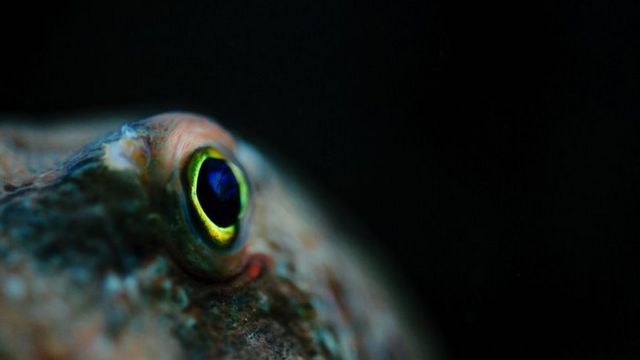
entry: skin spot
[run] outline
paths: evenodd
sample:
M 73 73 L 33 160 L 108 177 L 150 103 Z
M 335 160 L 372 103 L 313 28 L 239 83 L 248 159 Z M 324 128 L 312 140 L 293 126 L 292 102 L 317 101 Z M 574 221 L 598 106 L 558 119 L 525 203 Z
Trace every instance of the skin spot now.
M 146 141 L 126 125 L 121 128 L 122 137 L 114 142 L 103 144 L 104 156 L 103 160 L 106 166 L 110 169 L 120 171 L 131 170 L 140 175 L 145 172 L 148 164 L 150 151 Z
M 251 263 L 248 268 L 247 273 L 250 278 L 253 279 L 257 278 L 260 275 L 261 271 L 261 267 L 260 265 L 255 263 Z
M 15 185 L 9 183 L 5 183 L 7 184 L 4 184 L 3 189 L 7 192 L 11 192 L 15 191 L 18 187 Z
M 318 241 L 315 234 L 309 233 L 303 233 L 300 237 L 300 239 L 304 245 L 308 250 L 312 250 L 313 248 L 317 247 L 318 243 Z
M 272 267 L 273 261 L 269 256 L 262 254 L 253 254 L 248 260 L 247 264 L 243 273 L 238 279 L 234 281 L 232 286 L 239 286 L 258 279 L 269 269 Z

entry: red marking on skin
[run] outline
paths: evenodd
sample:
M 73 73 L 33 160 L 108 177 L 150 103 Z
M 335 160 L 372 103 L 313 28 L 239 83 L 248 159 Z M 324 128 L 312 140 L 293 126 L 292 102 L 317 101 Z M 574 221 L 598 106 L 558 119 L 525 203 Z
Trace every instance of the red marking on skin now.
M 236 276 L 226 282 L 219 283 L 215 283 L 216 286 L 212 287 L 210 290 L 215 293 L 225 293 L 246 285 L 261 278 L 272 268 L 273 260 L 268 255 L 260 253 L 256 253 L 248 256 L 245 264 L 240 273 Z M 202 296 L 201 299 L 206 299 L 206 296 Z
M 248 276 L 252 279 L 253 279 L 257 278 L 260 274 L 262 269 L 260 264 L 255 262 L 250 264 L 249 265 L 247 271 Z
M 253 254 L 248 258 L 247 262 L 241 277 L 240 275 L 239 283 L 243 284 L 257 279 L 266 271 L 271 267 L 273 262 L 271 258 L 265 254 L 257 253 L 258 254 Z

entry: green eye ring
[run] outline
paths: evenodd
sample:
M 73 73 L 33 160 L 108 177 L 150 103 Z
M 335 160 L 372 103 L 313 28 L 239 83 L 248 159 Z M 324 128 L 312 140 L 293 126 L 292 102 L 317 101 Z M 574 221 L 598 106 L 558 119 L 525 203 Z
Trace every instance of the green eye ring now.
M 249 199 L 249 186 L 243 171 L 219 150 L 212 147 L 205 147 L 195 151 L 190 158 L 186 171 L 186 192 L 192 211 L 202 225 L 200 227 L 214 248 L 227 249 L 232 248 L 242 226 L 241 221 L 246 212 Z

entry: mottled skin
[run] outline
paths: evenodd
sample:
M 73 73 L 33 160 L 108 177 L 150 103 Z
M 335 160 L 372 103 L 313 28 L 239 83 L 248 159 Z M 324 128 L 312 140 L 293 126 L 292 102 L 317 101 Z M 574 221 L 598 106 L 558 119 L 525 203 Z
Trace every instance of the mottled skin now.
M 397 295 L 386 290 L 356 251 L 347 247 L 348 239 L 331 224 L 302 191 L 250 145 L 233 139 L 224 129 L 202 116 L 184 113 L 169 113 L 114 128 L 104 136 L 105 125 L 71 126 L 42 130 L 8 126 L 0 127 L 0 358 L 343 358 L 417 358 L 427 356 L 415 336 L 419 331 L 405 327 L 391 301 Z M 215 256 L 191 259 L 180 255 L 179 243 L 194 236 L 179 209 L 177 178 L 185 157 L 201 143 L 217 143 L 231 150 L 252 181 L 252 215 L 247 221 L 247 244 L 234 257 Z M 209 267 L 204 272 L 191 267 L 191 261 L 206 261 Z

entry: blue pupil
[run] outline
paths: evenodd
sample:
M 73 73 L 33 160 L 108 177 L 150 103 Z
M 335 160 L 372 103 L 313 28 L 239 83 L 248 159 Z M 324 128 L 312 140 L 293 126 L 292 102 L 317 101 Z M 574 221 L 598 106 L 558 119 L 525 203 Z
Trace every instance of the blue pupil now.
M 220 227 L 226 227 L 236 223 L 240 210 L 240 201 L 239 186 L 236 178 L 231 169 L 225 161 L 220 159 L 208 158 L 202 164 L 198 175 L 197 188 L 196 190 L 198 199 L 202 208 L 211 221 Z

